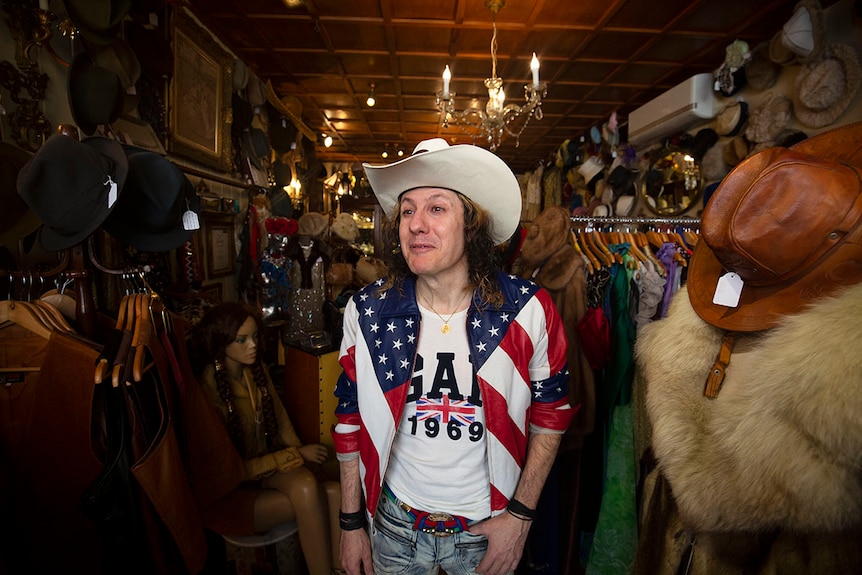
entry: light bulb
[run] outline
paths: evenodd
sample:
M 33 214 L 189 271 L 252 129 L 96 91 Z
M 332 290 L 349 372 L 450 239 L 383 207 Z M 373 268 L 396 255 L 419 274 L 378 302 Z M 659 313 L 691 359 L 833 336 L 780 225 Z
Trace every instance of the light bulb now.
M 332 146 L 333 140 L 331 136 L 325 134 L 324 139 L 324 145 L 327 149 L 328 148 Z

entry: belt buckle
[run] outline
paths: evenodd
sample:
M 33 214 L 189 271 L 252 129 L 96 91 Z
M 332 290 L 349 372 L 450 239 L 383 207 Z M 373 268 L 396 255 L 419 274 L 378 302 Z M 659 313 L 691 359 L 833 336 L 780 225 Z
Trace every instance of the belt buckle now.
M 425 521 L 434 523 L 443 522 L 451 522 L 456 518 L 451 514 L 439 512 L 428 513 Z M 455 532 L 446 530 L 442 530 L 438 527 L 431 528 L 426 527 L 421 530 L 434 536 L 442 538 L 450 537 Z

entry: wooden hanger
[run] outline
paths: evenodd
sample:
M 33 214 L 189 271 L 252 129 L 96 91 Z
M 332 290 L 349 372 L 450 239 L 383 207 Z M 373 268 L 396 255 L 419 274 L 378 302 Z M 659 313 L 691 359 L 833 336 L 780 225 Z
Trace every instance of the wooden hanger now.
M 2 300 L 0 303 L 0 324 L 7 322 L 12 322 L 36 334 L 45 339 L 49 339 L 53 333 L 53 329 L 45 323 L 41 313 L 33 308 L 28 302 L 22 302 L 11 300 Z
M 594 273 L 594 267 L 592 262 L 586 255 L 583 251 L 577 239 L 577 237 L 574 231 L 570 229 L 570 240 L 575 250 L 581 258 L 583 260 L 584 264 L 587 269 L 587 273 L 590 274 Z

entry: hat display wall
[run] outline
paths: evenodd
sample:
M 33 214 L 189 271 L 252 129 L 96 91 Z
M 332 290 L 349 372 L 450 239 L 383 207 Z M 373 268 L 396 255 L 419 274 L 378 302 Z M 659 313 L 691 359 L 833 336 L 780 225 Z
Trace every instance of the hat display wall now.
M 697 244 L 689 267 L 688 288 L 693 308 L 704 321 L 724 329 L 749 332 L 772 328 L 784 315 L 798 313 L 808 304 L 862 280 L 862 140 L 862 121 L 818 134 L 788 148 L 773 147 L 749 157 L 726 176 L 704 209 L 701 225 L 702 241 Z M 713 303 L 718 279 L 727 272 L 736 273 L 743 280 L 738 306 L 731 307 Z
M 120 116 L 124 108 L 125 94 L 120 78 L 116 73 L 99 65 L 85 51 L 77 54 L 70 66 L 67 74 L 68 86 L 68 99 L 73 119 L 84 134 L 91 136 L 99 125 L 109 124 Z
M 22 239 L 37 229 L 41 223 L 36 215 L 16 192 L 16 183 L 18 175 L 23 166 L 32 158 L 32 154 L 14 145 L 0 141 L 0 245 L 5 245 Z
M 96 136 L 80 141 L 62 134 L 55 134 L 42 145 L 33 157 L 20 171 L 17 178 L 17 191 L 44 224 L 39 240 L 45 249 L 56 251 L 74 246 L 97 229 L 116 206 L 121 196 L 128 172 L 128 161 L 122 147 L 115 140 Z
M 358 226 L 351 214 L 344 212 L 337 215 L 331 227 L 332 234 L 348 242 L 354 242 L 358 239 L 360 234 Z
M 122 22 L 131 9 L 131 0 L 63 0 L 69 19 L 73 22 L 80 32 L 88 41 L 100 44 L 109 44 L 117 37 Z
M 845 112 L 852 102 L 859 88 L 862 75 L 857 54 L 852 46 L 844 44 L 832 44 L 824 52 L 820 59 L 804 65 L 795 79 L 794 106 L 794 114 L 800 123 L 810 128 L 821 128 L 832 124 Z
M 466 144 L 450 146 L 443 138 L 433 138 L 419 143 L 409 157 L 387 165 L 375 166 L 363 164 L 366 176 L 385 214 L 392 218 L 402 192 L 421 187 L 445 188 L 460 193 L 485 210 L 491 218 L 491 237 L 497 245 L 503 243 L 513 234 L 519 223 L 521 208 L 521 192 L 517 179 L 506 163 L 492 152 L 477 146 Z
M 105 220 L 102 227 L 110 234 L 125 243 L 143 251 L 155 252 L 166 251 L 179 247 L 191 238 L 192 230 L 184 229 L 183 214 L 188 210 L 200 213 L 200 202 L 193 186 L 183 172 L 174 164 L 159 154 L 139 148 L 125 147 L 129 167 L 124 192 L 113 211 Z

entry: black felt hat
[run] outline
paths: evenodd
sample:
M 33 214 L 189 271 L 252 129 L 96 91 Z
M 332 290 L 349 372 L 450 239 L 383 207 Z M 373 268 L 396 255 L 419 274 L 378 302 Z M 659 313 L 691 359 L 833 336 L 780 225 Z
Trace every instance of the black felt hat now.
M 0 246 L 22 239 L 37 229 L 41 222 L 36 215 L 16 192 L 16 177 L 24 165 L 32 158 L 32 154 L 18 147 L 6 142 L 0 142 Z
M 157 252 L 170 250 L 179 247 L 191 238 L 192 230 L 184 229 L 183 214 L 188 210 L 200 213 L 200 203 L 193 186 L 180 168 L 159 154 L 136 147 L 126 147 L 125 151 L 128 159 L 129 173 L 122 198 L 113 212 L 104 222 L 103 229 L 121 241 L 142 251 Z
M 39 240 L 45 249 L 55 251 L 72 247 L 95 231 L 117 205 L 128 174 L 128 162 L 121 145 L 115 141 L 104 137 L 93 137 L 80 141 L 62 134 L 55 134 L 48 139 L 17 175 L 17 191 L 44 224 Z
M 68 70 L 68 100 L 74 121 L 84 134 L 92 135 L 98 125 L 109 124 L 118 118 L 123 110 L 125 99 L 125 92 L 119 76 L 114 72 L 97 64 L 87 53 L 81 52 L 74 59 Z
M 117 37 L 123 20 L 129 12 L 131 7 L 131 0 L 63 0 L 69 18 L 88 41 L 103 44 L 109 44 Z

